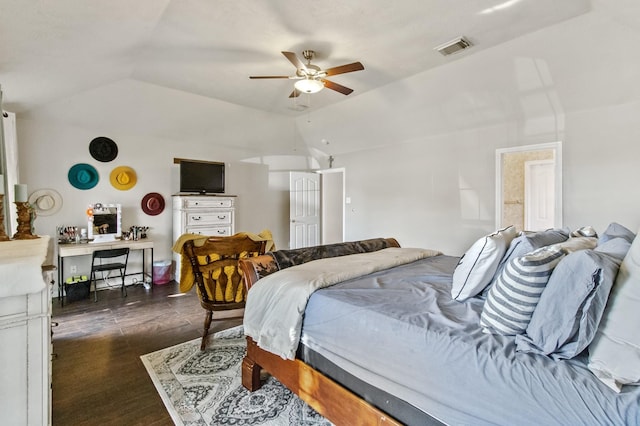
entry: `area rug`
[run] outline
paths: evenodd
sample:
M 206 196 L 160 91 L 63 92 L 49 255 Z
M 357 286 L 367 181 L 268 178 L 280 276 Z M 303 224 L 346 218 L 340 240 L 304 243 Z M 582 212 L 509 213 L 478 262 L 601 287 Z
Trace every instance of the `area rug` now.
M 205 351 L 200 351 L 200 338 L 141 356 L 142 361 L 173 420 L 176 425 L 258 425 L 279 426 L 292 425 L 299 426 L 332 425 L 275 379 L 270 376 L 260 389 L 251 393 L 241 385 L 241 364 L 246 351 L 246 342 L 241 325 L 215 334 L 210 340 Z

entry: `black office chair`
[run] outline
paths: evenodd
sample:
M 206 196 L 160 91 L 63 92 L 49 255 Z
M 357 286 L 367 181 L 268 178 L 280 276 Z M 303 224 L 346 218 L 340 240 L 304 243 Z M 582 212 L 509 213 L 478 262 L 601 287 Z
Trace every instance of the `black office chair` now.
M 97 284 L 96 273 L 101 272 L 103 281 L 105 280 L 104 273 L 107 271 L 119 271 L 121 279 L 121 290 L 123 297 L 127 296 L 125 285 L 125 277 L 129 251 L 129 247 L 125 248 L 121 248 L 100 250 L 93 251 L 91 273 L 91 281 L 94 285 L 94 301 L 97 301 Z

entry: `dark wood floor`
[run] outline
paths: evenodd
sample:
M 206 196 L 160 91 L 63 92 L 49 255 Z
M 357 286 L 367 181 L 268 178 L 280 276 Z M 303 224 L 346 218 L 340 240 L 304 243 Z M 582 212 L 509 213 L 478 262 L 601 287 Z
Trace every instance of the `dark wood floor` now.
M 154 287 L 153 291 L 147 290 L 141 285 L 128 287 L 128 297 L 122 298 L 119 290 L 106 290 L 98 292 L 98 302 L 94 304 L 93 299 L 73 302 L 60 307 L 55 298 L 53 302 L 53 321 L 60 325 L 53 327 L 53 337 L 52 418 L 53 425 L 169 425 L 173 424 L 139 357 L 144 354 L 190 340 L 201 336 L 204 314 L 194 290 L 186 294 L 180 293 L 176 282 Z M 212 325 L 213 332 L 241 324 L 240 319 L 221 321 L 215 321 Z

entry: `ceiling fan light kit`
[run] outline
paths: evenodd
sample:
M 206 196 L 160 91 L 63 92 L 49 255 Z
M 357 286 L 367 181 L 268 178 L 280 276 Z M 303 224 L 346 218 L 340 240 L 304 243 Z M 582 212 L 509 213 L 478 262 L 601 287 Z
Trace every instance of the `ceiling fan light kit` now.
M 305 50 L 301 53 L 307 61 L 306 65 L 292 52 L 281 51 L 281 52 L 296 68 L 296 73 L 292 76 L 283 76 L 279 75 L 267 76 L 250 76 L 249 79 L 284 79 L 282 78 L 298 80 L 294 84 L 294 90 L 289 97 L 296 97 L 301 93 L 316 93 L 320 91 L 325 87 L 348 96 L 354 90 L 326 79 L 329 76 L 357 71 L 364 70 L 364 66 L 360 62 L 356 62 L 326 69 L 323 69 L 310 63 L 316 53 L 312 50 Z
M 304 93 L 316 93 L 323 89 L 325 85 L 321 81 L 313 79 L 305 78 L 305 79 L 297 81 L 294 85 L 297 90 Z

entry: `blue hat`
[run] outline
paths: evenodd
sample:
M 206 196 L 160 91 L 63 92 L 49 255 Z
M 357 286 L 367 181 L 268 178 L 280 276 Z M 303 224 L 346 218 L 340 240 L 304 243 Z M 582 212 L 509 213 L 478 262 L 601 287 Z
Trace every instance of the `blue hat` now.
M 96 169 L 91 165 L 84 163 L 78 163 L 70 168 L 68 174 L 68 179 L 72 186 L 78 189 L 85 190 L 93 188 L 98 183 L 99 175 Z

